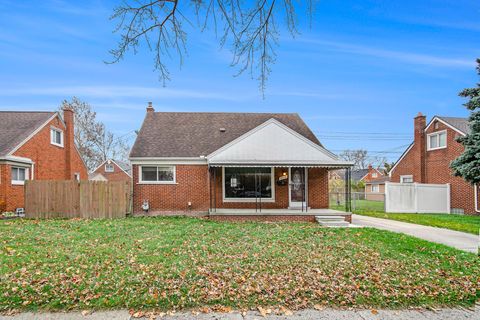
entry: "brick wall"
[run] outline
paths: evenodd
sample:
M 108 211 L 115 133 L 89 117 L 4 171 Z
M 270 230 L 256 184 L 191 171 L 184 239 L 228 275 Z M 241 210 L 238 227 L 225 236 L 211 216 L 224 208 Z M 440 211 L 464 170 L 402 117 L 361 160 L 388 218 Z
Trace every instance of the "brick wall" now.
M 93 172 L 98 173 L 99 173 L 103 175 L 108 181 L 131 181 L 131 177 L 122 170 L 116 163 L 112 162 L 111 163 L 114 167 L 114 172 L 106 172 L 105 169 L 105 165 L 106 163 L 103 164 Z
M 329 197 L 328 174 L 328 170 L 323 168 L 310 168 L 308 172 L 308 192 L 309 196 L 308 200 L 308 204 L 312 209 L 327 208 L 329 207 Z
M 415 140 L 412 148 L 397 165 L 391 176 L 391 182 L 400 182 L 400 175 L 413 175 L 414 181 L 419 183 L 442 184 L 451 183 L 451 208 L 458 208 L 463 209 L 466 214 L 475 214 L 474 203 L 474 190 L 472 186 L 460 177 L 453 176 L 450 167 L 450 163 L 463 152 L 463 146 L 455 140 L 459 134 L 454 130 L 440 122 L 438 124 L 432 123 L 427 132 L 423 135 L 417 132 L 422 125 L 418 116 L 415 119 Z M 427 151 L 426 139 L 428 134 L 433 132 L 447 130 L 447 148 Z
M 34 180 L 64 180 L 68 175 L 72 180 L 74 177 L 74 173 L 79 173 L 82 180 L 88 179 L 87 170 L 77 151 L 72 152 L 71 159 L 71 172 L 69 173 L 66 164 L 66 149 L 51 144 L 50 139 L 50 128 L 53 126 L 64 131 L 64 138 L 66 141 L 65 127 L 60 119 L 56 117 L 34 136 L 16 151 L 12 154 L 15 156 L 27 158 L 31 159 L 34 163 L 33 176 Z M 1 178 L 0 196 L 6 203 L 4 211 L 13 211 L 17 208 L 24 207 L 24 185 L 11 185 L 11 165 L 7 164 L 2 165 L 0 180 Z M 32 175 L 32 171 L 30 167 L 29 179 Z
M 174 213 L 185 214 L 204 213 L 209 211 L 209 191 L 208 168 L 206 165 L 176 165 L 176 184 L 138 184 L 138 165 L 133 165 L 132 169 L 133 175 L 134 207 L 134 213 L 138 214 L 143 212 L 141 207 L 144 200 L 149 200 L 150 214 L 161 213 Z M 188 202 L 192 203 L 191 208 L 188 208 Z
M 216 208 L 227 208 L 254 209 L 256 206 L 255 202 L 223 202 L 222 175 L 222 168 L 216 168 L 216 189 L 214 189 L 213 173 L 210 178 L 207 166 L 199 165 L 176 165 L 176 174 L 177 184 L 172 185 L 168 184 L 138 184 L 138 165 L 134 165 L 132 169 L 133 173 L 134 205 L 134 213 L 142 213 L 142 204 L 145 199 L 149 201 L 151 214 L 160 213 L 178 213 L 182 214 L 208 212 L 210 205 L 210 188 L 209 182 L 212 181 L 212 193 L 216 191 Z M 328 170 L 319 168 L 309 169 L 309 206 L 312 208 L 328 208 Z M 280 186 L 275 184 L 275 202 L 262 202 L 262 208 L 267 209 L 285 209 L 289 207 L 288 184 Z M 283 172 L 288 172 L 288 168 L 275 168 L 274 177 L 276 182 Z M 188 210 L 187 205 L 188 201 L 192 202 L 192 207 Z M 214 196 L 211 201 L 215 201 Z

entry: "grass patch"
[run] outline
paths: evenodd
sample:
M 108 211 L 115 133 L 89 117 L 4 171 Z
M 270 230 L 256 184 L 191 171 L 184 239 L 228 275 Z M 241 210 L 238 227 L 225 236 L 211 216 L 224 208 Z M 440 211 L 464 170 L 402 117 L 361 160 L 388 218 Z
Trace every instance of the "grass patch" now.
M 24 220 L 0 221 L 0 310 L 53 310 L 126 308 L 176 310 L 206 306 L 222 306 L 235 308 L 280 305 L 293 309 L 310 307 L 314 305 L 398 308 L 409 307 L 472 305 L 479 298 L 480 264 L 477 256 L 404 235 L 371 229 L 327 229 L 314 224 L 290 223 L 227 223 L 189 218 L 131 218 L 112 220 Z
M 388 213 L 368 211 L 358 211 L 357 214 L 365 215 L 375 217 L 395 220 L 418 224 L 422 225 L 438 227 L 475 234 L 478 235 L 480 228 L 480 216 L 455 215 L 453 214 L 422 214 L 400 213 Z
M 367 211 L 384 212 L 385 208 L 384 207 L 384 202 L 382 201 L 364 200 L 352 199 L 352 209 L 355 213 L 360 212 Z M 335 201 L 330 201 L 330 208 L 336 210 L 345 211 L 345 204 L 338 205 Z

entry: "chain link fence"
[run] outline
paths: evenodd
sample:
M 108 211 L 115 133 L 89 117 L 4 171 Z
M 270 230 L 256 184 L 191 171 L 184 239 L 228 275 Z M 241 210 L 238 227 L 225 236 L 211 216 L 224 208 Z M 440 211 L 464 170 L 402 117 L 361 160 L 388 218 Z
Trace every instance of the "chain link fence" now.
M 369 211 L 380 212 L 385 212 L 385 193 L 375 193 L 355 192 L 351 192 L 351 204 L 352 212 L 365 212 Z M 329 198 L 330 208 L 337 210 L 345 211 L 346 205 L 345 201 L 346 197 L 346 193 L 342 192 L 329 192 Z

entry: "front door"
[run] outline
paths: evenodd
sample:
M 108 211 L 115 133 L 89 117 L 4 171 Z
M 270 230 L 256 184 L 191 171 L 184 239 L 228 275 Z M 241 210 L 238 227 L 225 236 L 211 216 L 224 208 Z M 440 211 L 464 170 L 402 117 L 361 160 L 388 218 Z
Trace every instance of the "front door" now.
M 289 200 L 291 208 L 299 208 L 306 207 L 306 202 L 307 192 L 306 185 L 307 177 L 305 168 L 297 167 L 293 167 L 289 169 Z

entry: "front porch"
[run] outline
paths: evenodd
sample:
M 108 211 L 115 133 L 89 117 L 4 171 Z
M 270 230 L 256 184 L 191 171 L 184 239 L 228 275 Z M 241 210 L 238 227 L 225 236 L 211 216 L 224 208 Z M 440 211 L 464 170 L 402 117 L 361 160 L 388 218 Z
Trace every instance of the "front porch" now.
M 309 140 L 275 120 L 271 119 L 250 132 L 228 144 L 206 157 L 209 168 L 209 215 L 214 218 L 227 218 L 233 221 L 232 217 L 269 220 L 315 220 L 315 216 L 327 215 L 345 217 L 349 220 L 350 202 L 347 198 L 345 211 L 329 210 L 329 170 L 338 169 L 347 169 L 345 194 L 350 195 L 349 173 L 352 163 L 341 160 L 322 146 Z

